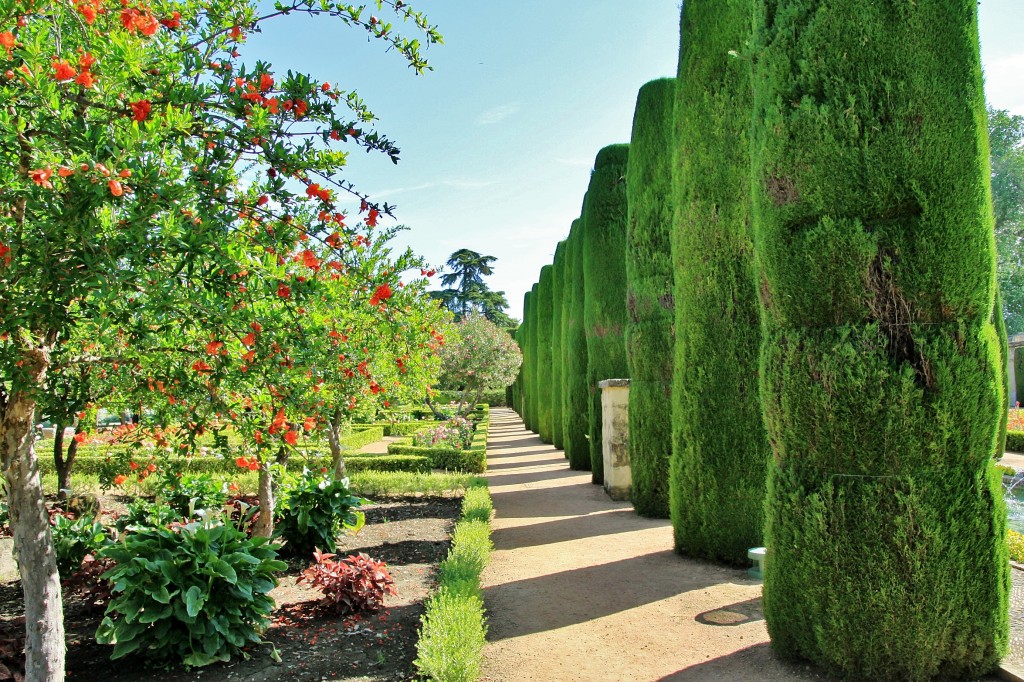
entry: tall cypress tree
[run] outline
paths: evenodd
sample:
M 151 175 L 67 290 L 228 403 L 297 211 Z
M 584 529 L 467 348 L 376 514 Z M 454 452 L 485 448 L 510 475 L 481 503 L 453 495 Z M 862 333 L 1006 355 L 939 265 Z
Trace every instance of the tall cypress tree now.
M 993 456 L 998 459 L 1005 453 L 1008 424 L 1009 397 L 1009 369 L 1008 365 L 1009 351 L 1007 333 L 1000 290 L 997 282 L 992 318 L 999 341 L 1000 385 L 1002 392 L 1002 406 L 997 438 L 997 446 Z
M 562 412 L 562 403 L 563 347 L 564 339 L 562 325 L 564 307 L 563 303 L 565 271 L 565 253 L 566 241 L 562 240 L 556 247 L 553 265 L 552 298 L 552 362 L 550 375 L 552 414 L 552 442 L 556 448 L 564 450 L 564 434 Z
M 766 535 L 765 617 L 775 649 L 782 655 L 806 657 L 842 674 L 871 680 L 913 680 L 978 676 L 992 669 L 1007 650 L 1009 581 L 1002 490 L 992 462 L 1000 416 L 999 341 L 992 319 L 995 280 L 985 105 L 978 43 L 977 0 L 759 0 L 756 7 L 752 165 L 758 288 L 764 322 L 762 392 L 764 414 L 775 455 L 769 466 Z
M 523 384 L 523 366 L 521 363 L 516 379 L 512 385 L 513 397 L 513 401 L 510 406 L 522 417 L 523 413 L 522 382 Z M 523 331 L 524 327 L 521 323 L 512 335 L 520 349 L 521 353 L 523 352 Z
M 673 171 L 676 218 L 672 238 L 677 306 L 673 403 L 673 444 L 671 513 L 677 552 L 734 564 L 748 564 L 747 549 L 762 544 L 767 461 L 771 452 L 761 416 L 759 388 L 760 319 L 753 272 L 748 129 L 752 100 L 749 62 L 729 55 L 744 48 L 750 38 L 753 0 L 688 0 L 682 10 L 679 79 L 675 112 L 677 133 Z
M 626 301 L 625 247 L 627 206 L 625 178 L 629 152 L 628 143 L 604 147 L 597 155 L 593 172 L 584 203 L 583 258 L 585 283 L 584 318 L 588 357 L 587 385 L 590 393 L 589 430 L 592 481 L 597 484 L 603 483 L 601 391 L 597 382 L 615 378 L 628 378 L 624 333 L 627 316 Z
M 577 219 L 572 224 L 566 248 L 566 276 L 564 290 L 563 326 L 565 339 L 563 350 L 563 420 L 564 448 L 571 470 L 589 470 L 591 466 L 589 443 L 587 439 L 589 431 L 589 408 L 590 398 L 587 384 L 588 358 L 584 318 L 585 275 L 583 265 L 583 235 L 584 225 L 582 219 Z
M 538 321 L 540 302 L 539 283 L 534 283 L 531 289 L 531 302 L 529 314 L 529 328 L 528 335 L 531 352 L 531 362 L 529 370 L 529 408 L 530 420 L 527 428 L 539 435 L 541 414 L 539 380 L 544 376 L 539 367 L 539 328 Z
M 523 320 L 520 326 L 521 346 L 523 353 L 523 362 L 521 367 L 522 383 L 522 409 L 520 413 L 526 429 L 533 430 L 532 415 L 532 399 L 531 392 L 532 388 L 533 356 L 533 349 L 531 345 L 530 320 L 530 313 L 532 306 L 533 290 L 524 293 L 523 314 Z
M 629 401 L 629 443 L 632 480 L 632 501 L 636 512 L 646 517 L 669 517 L 669 461 L 672 433 L 672 405 L 671 401 L 675 312 L 671 247 L 672 208 L 671 163 L 675 79 L 666 78 L 647 83 L 639 91 L 633 125 L 626 184 L 628 209 L 626 250 L 627 298 L 628 317 L 625 334 L 628 366 L 631 381 Z
M 536 318 L 538 351 L 536 355 L 537 368 L 538 423 L 538 433 L 542 441 L 549 444 L 553 442 L 553 416 L 551 374 L 551 368 L 553 360 L 552 351 L 553 265 L 546 265 L 541 268 L 538 285 L 537 314 Z

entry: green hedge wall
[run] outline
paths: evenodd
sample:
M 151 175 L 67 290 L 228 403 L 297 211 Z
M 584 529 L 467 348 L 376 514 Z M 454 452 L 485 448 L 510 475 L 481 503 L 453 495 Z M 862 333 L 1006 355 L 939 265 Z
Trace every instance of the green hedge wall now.
M 524 359 L 522 367 L 523 375 L 523 411 L 522 415 L 525 427 L 531 431 L 535 431 L 536 427 L 534 416 L 535 403 L 533 393 L 535 362 L 534 352 L 535 346 L 533 342 L 534 333 L 534 327 L 532 323 L 534 303 L 534 290 L 532 289 L 524 295 L 524 314 L 522 327 L 523 331 L 523 345 Z
M 687 555 L 738 565 L 748 565 L 747 550 L 763 544 L 763 508 L 770 448 L 762 419 L 759 390 L 760 319 L 753 270 L 748 129 L 752 96 L 749 63 L 728 54 L 749 39 L 753 0 L 695 0 L 684 4 L 681 25 L 681 47 L 676 108 L 676 152 L 673 164 L 675 215 L 672 244 L 675 267 L 676 331 L 673 400 L 673 441 L 671 513 L 676 550 Z
M 563 298 L 563 333 L 565 340 L 563 347 L 562 407 L 564 450 L 572 470 L 589 470 L 591 466 L 589 444 L 587 437 L 589 430 L 589 395 L 587 383 L 588 358 L 584 319 L 584 277 L 582 240 L 583 220 L 578 218 L 572 224 L 566 248 L 566 271 L 565 294 Z
M 563 350 L 564 337 L 562 329 L 565 270 L 565 254 L 566 240 L 557 243 L 554 257 L 552 281 L 551 369 L 548 379 L 551 391 L 552 421 L 552 443 L 558 449 L 564 450 L 562 381 L 564 357 Z
M 660 79 L 644 85 L 639 91 L 633 123 L 626 183 L 628 213 L 625 261 L 627 280 L 627 322 L 625 332 L 628 367 L 631 382 L 629 400 L 629 443 L 633 506 L 643 516 L 665 518 L 669 517 L 669 463 L 672 441 L 672 405 L 671 401 L 675 310 L 671 248 L 672 209 L 671 164 L 675 79 Z
M 589 433 L 592 481 L 597 484 L 603 483 L 601 397 L 598 381 L 616 378 L 628 378 L 624 333 L 627 316 L 625 290 L 626 286 L 625 249 L 627 207 L 625 178 L 629 152 L 629 144 L 607 146 L 598 153 L 585 200 L 583 214 L 584 320 L 588 360 L 587 383 L 590 395 L 589 418 Z
M 525 419 L 525 383 L 526 361 L 526 343 L 525 339 L 526 335 L 525 318 L 524 314 L 524 323 L 519 326 L 515 335 L 515 339 L 523 355 L 523 362 L 520 366 L 518 374 L 513 387 L 514 391 L 514 408 L 521 418 Z M 524 295 L 524 313 L 526 309 L 526 298 Z
M 553 413 L 551 379 L 551 368 L 553 360 L 552 349 L 553 287 L 553 265 L 546 265 L 541 268 L 538 285 L 537 326 L 537 338 L 538 350 L 536 356 L 538 408 L 539 408 L 538 433 L 542 441 L 549 444 L 553 442 Z
M 410 455 L 428 458 L 432 468 L 473 473 L 483 473 L 486 469 L 486 450 L 489 422 L 488 418 L 479 421 L 470 448 L 466 450 L 459 450 L 447 448 L 437 448 L 413 446 L 411 438 L 399 440 L 389 445 L 388 450 L 389 455 Z
M 1006 438 L 1005 450 L 1011 452 L 1024 453 L 1024 431 L 1007 431 Z
M 528 428 L 539 435 L 541 428 L 541 418 L 542 410 L 540 394 L 540 381 L 543 377 L 539 367 L 540 352 L 539 317 L 541 305 L 541 296 L 539 282 L 533 285 L 531 290 L 532 294 L 529 318 L 529 342 L 531 350 L 531 358 L 529 380 L 529 391 L 530 421 Z
M 433 466 L 431 457 L 415 454 L 390 454 L 386 455 L 355 453 L 346 453 L 345 460 L 347 473 L 367 471 L 404 472 L 430 472 Z M 235 463 L 234 458 L 224 458 L 204 456 L 191 457 L 185 470 L 190 473 L 205 473 L 230 475 L 237 474 L 240 470 Z M 73 473 L 83 475 L 100 475 L 107 458 L 106 456 L 86 456 L 78 455 L 75 461 Z M 312 451 L 308 457 L 301 456 L 291 459 L 294 466 L 307 466 L 312 469 L 321 468 L 333 469 L 330 454 L 323 451 Z M 40 458 L 39 463 L 40 473 L 46 475 L 56 473 L 52 458 Z M 148 457 L 136 457 L 132 459 L 141 466 L 147 466 L 151 461 Z
M 976 0 L 863 1 L 759 0 L 756 7 L 752 165 L 758 284 L 764 321 L 762 394 L 764 414 L 775 456 L 769 467 L 766 534 L 767 560 L 763 597 L 766 622 L 776 653 L 807 658 L 844 676 L 876 680 L 975 678 L 991 671 L 1007 650 L 1009 570 L 1001 480 L 992 463 L 1002 405 L 998 337 L 992 321 L 994 266 L 985 103 L 979 54 Z

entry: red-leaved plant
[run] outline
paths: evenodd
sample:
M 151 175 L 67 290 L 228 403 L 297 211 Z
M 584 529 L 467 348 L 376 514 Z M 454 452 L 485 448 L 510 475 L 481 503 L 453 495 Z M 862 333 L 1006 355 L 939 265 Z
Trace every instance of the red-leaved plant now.
M 315 563 L 302 572 L 298 582 L 309 584 L 324 594 L 321 605 L 341 615 L 345 615 L 365 610 L 374 611 L 382 608 L 385 594 L 397 595 L 393 580 L 383 561 L 377 561 L 362 553 L 335 560 L 335 554 L 325 553 L 316 548 L 314 552 Z

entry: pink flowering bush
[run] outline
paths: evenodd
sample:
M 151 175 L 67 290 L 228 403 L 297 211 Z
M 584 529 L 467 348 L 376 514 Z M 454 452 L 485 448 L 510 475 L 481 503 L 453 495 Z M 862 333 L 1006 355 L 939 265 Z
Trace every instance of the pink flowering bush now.
M 420 447 L 442 447 L 456 449 L 468 449 L 472 441 L 474 429 L 474 424 L 464 417 L 454 417 L 437 426 L 420 431 L 413 436 L 413 445 Z

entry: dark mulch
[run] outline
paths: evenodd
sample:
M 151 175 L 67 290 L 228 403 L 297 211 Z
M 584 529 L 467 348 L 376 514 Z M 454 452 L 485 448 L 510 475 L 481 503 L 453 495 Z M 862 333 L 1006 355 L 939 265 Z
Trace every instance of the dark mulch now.
M 298 682 L 327 680 L 353 682 L 414 680 L 413 660 L 424 600 L 435 586 L 436 566 L 447 554 L 452 526 L 460 511 L 460 499 L 422 497 L 393 499 L 366 507 L 366 525 L 358 535 L 341 539 L 339 555 L 362 552 L 387 563 L 399 594 L 388 598 L 383 611 L 340 618 L 322 612 L 317 606 L 318 592 L 296 584 L 299 573 L 309 562 L 293 561 L 272 595 L 278 603 L 273 622 L 265 636 L 266 644 L 248 651 L 249 658 L 192 670 L 156 668 L 143 657 L 130 657 L 112 662 L 108 658 L 113 647 L 97 645 L 92 638 L 103 612 L 71 594 L 65 597 L 68 680 L 114 682 L 183 682 L 187 681 L 224 682 L 235 680 L 266 682 L 285 680 Z M 20 582 L 0 583 L 0 652 L 5 641 L 23 636 L 23 606 Z M 283 662 L 275 663 L 270 656 L 275 646 Z

